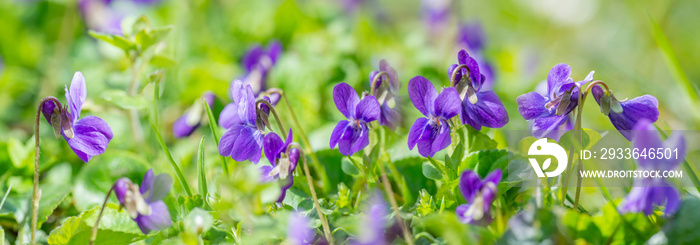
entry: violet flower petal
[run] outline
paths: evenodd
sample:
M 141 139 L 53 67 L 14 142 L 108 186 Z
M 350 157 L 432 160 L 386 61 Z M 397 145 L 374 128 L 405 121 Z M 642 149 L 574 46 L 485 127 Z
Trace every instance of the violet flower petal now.
M 686 143 L 683 135 L 679 132 L 675 132 L 664 141 L 662 141 L 659 134 L 650 120 L 642 119 L 635 127 L 633 131 L 634 133 L 633 147 L 637 149 L 655 149 L 659 148 L 668 149 L 677 149 L 678 158 L 664 159 L 657 159 L 639 158 L 635 160 L 643 169 L 652 170 L 670 170 L 674 169 L 685 159 L 686 149 Z
M 263 136 L 255 127 L 240 125 L 234 125 L 222 135 L 219 145 L 219 153 L 223 156 L 231 156 L 234 160 L 239 161 L 249 160 L 254 163 L 258 162 L 261 156 L 263 140 Z
M 633 132 L 629 131 L 634 128 L 641 119 L 645 119 L 651 121 L 652 123 L 658 120 L 659 113 L 658 108 L 658 101 L 654 96 L 648 95 L 645 95 L 625 101 L 619 102 L 623 110 L 620 114 L 613 111 L 610 111 L 608 115 L 613 125 L 626 139 L 631 140 L 633 139 Z M 600 104 L 600 100 L 605 92 L 598 85 L 591 90 L 598 104 Z
M 85 125 L 80 122 L 83 120 L 79 120 L 73 127 L 74 133 L 74 138 L 69 138 L 64 135 L 64 138 L 72 149 L 84 162 L 88 162 L 93 156 L 104 153 L 110 140 L 106 135 L 97 128 L 90 125 Z M 110 131 L 110 137 L 111 135 L 111 129 Z
M 421 76 L 416 76 L 409 81 L 408 88 L 409 97 L 414 105 L 421 113 L 427 117 L 431 117 L 434 116 L 434 102 L 438 95 L 437 91 L 431 82 L 425 78 Z
M 473 203 L 474 198 L 481 189 L 482 185 L 481 180 L 477 173 L 471 170 L 465 170 L 460 177 L 459 188 L 463 196 L 468 203 Z
M 423 133 L 429 120 L 426 118 L 418 118 L 414 123 L 411 128 L 408 135 L 408 144 L 409 150 L 412 150 Z
M 509 120 L 506 110 L 497 95 L 492 91 L 481 91 L 476 94 L 478 99 L 477 103 L 473 104 L 467 99 L 462 102 L 461 119 L 464 124 L 469 124 L 477 130 L 480 130 L 483 125 L 490 128 L 499 128 L 505 126 Z
M 380 115 L 380 106 L 375 97 L 371 95 L 366 96 L 366 97 L 359 101 L 355 108 L 355 114 L 353 118 L 366 122 L 370 122 L 374 121 L 378 119 Z
M 402 118 L 401 114 L 399 113 L 397 109 L 391 108 L 385 103 L 380 106 L 380 114 L 379 121 L 380 125 L 382 125 L 386 126 L 392 130 L 396 130 L 400 123 Z
M 346 128 L 350 122 L 346 120 L 340 120 L 334 129 L 331 135 L 330 142 L 330 149 L 334 149 L 341 137 L 345 131 Z
M 264 152 L 266 157 L 272 166 L 276 166 L 276 161 L 282 149 L 286 146 L 284 142 L 276 133 L 272 132 L 267 134 L 264 138 Z
M 571 69 L 569 65 L 561 63 L 554 66 L 550 71 L 547 78 L 548 92 L 550 99 L 554 98 L 556 94 L 560 92 L 560 89 L 563 84 L 573 83 L 573 79 L 570 77 L 571 73 Z
M 80 115 L 80 113 L 82 106 L 86 99 L 86 88 L 85 79 L 83 75 L 80 71 L 75 72 L 71 82 L 70 88 L 66 88 L 65 96 L 68 101 L 74 121 L 78 119 Z
M 655 206 L 665 206 L 665 216 L 673 215 L 679 209 L 681 201 L 680 195 L 676 189 L 667 182 L 663 180 L 658 181 L 646 179 L 637 185 L 633 187 L 629 194 L 624 198 L 619 208 L 622 213 L 635 212 L 641 212 L 647 215 L 651 215 Z
M 339 83 L 334 87 L 333 92 L 333 97 L 335 104 L 337 108 L 346 118 L 351 119 L 355 119 L 356 109 L 357 106 L 360 101 L 359 97 L 356 92 L 351 86 L 346 83 Z
M 314 233 L 309 220 L 301 213 L 291 213 L 289 217 L 287 225 L 287 236 L 291 243 L 291 244 L 302 245 L 308 245 L 312 244 L 313 240 Z
M 156 201 L 158 202 L 149 203 L 151 210 L 151 215 L 146 216 L 139 214 L 135 220 L 137 224 L 143 233 L 146 234 L 150 233 L 151 231 L 160 230 L 170 227 L 172 223 L 171 217 L 167 205 L 162 201 Z
M 460 112 L 460 100 L 459 95 L 457 91 L 454 87 L 448 87 L 443 90 L 437 97 L 434 102 L 434 116 L 440 117 L 445 119 L 449 119 L 459 114 Z
M 524 94 L 517 97 L 516 101 L 518 105 L 518 110 L 522 117 L 527 120 L 531 120 L 535 118 L 540 117 L 544 115 L 549 114 L 549 110 L 545 109 L 545 105 L 548 99 L 536 92 L 530 92 L 525 94 Z
M 354 146 L 358 141 L 361 142 L 361 136 L 363 136 L 363 128 L 361 125 L 349 124 L 345 129 L 341 137 L 338 142 L 339 150 L 343 155 L 350 156 L 356 152 L 357 147 Z

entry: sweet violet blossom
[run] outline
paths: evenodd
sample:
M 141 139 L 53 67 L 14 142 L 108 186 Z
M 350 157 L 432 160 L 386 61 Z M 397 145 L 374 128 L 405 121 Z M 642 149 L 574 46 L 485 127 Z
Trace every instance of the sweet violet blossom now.
M 251 162 L 256 163 L 260 160 L 263 144 L 263 136 L 262 131 L 257 123 L 257 114 L 255 97 L 252 89 L 249 84 L 244 85 L 242 81 L 236 79 L 233 83 L 231 92 L 234 102 L 227 105 L 222 111 L 219 118 L 219 125 L 227 129 L 227 130 L 222 136 L 219 142 L 219 153 L 223 156 L 229 156 L 238 161 L 250 160 Z
M 337 144 L 340 152 L 344 155 L 350 156 L 366 147 L 369 143 L 369 128 L 368 123 L 377 120 L 380 116 L 380 107 L 376 98 L 371 95 L 367 95 L 361 100 L 353 88 L 346 83 L 340 83 L 335 86 L 333 92 L 334 101 L 337 108 L 348 120 L 342 120 L 337 124 L 332 133 L 330 139 L 330 148 L 334 149 Z
M 444 28 L 448 22 L 450 17 L 450 11 L 452 8 L 452 0 L 422 0 L 421 3 L 422 11 L 424 16 L 424 20 L 428 28 L 431 32 L 435 33 Z
M 172 178 L 166 174 L 154 175 L 153 169 L 149 169 L 145 175 L 141 183 L 141 187 L 133 183 L 127 178 L 120 178 L 114 185 L 114 191 L 120 203 L 126 210 L 139 227 L 144 234 L 154 231 L 165 229 L 172 225 L 171 217 L 167 206 L 162 200 L 166 197 L 172 185 Z
M 246 75 L 241 80 L 246 84 L 251 86 L 255 95 L 257 95 L 266 89 L 266 83 L 268 74 L 270 70 L 277 61 L 282 52 L 282 47 L 281 43 L 277 41 L 274 41 L 268 45 L 267 49 L 257 45 L 248 50 L 243 59 L 243 66 L 246 70 Z
M 492 64 L 485 59 L 483 54 L 485 43 L 485 35 L 480 22 L 476 21 L 462 23 L 459 27 L 457 36 L 458 40 L 458 44 L 465 47 L 480 66 L 480 73 L 484 75 L 484 80 L 481 85 L 481 89 L 490 90 L 493 88 L 493 83 L 495 79 Z
M 543 136 L 543 137 L 552 139 L 558 142 L 563 135 L 567 132 L 573 129 L 574 123 L 574 118 L 571 112 L 567 117 L 566 121 L 562 124 L 548 133 Z M 545 80 L 536 85 L 535 91 L 544 97 L 548 95 L 547 81 Z M 533 123 L 534 122 L 529 121 L 531 128 Z
M 600 86 L 594 86 L 592 90 L 593 95 L 603 111 L 609 118 L 614 126 L 626 139 L 631 140 L 633 139 L 633 135 L 631 131 L 638 122 L 643 119 L 647 119 L 652 123 L 657 121 L 659 115 L 658 106 L 658 101 L 653 95 L 645 95 L 628 100 L 618 101 L 610 91 L 604 91 Z
M 459 186 L 463 196 L 466 200 L 468 204 L 462 204 L 456 208 L 456 213 L 461 222 L 473 224 L 487 225 L 493 220 L 489 213 L 493 202 L 497 197 L 497 186 L 502 177 L 502 173 L 500 169 L 496 169 L 490 173 L 482 180 L 477 173 L 467 169 L 461 176 Z
M 478 62 L 464 50 L 460 50 L 458 54 L 458 64 L 451 65 L 448 70 L 448 76 L 452 79 L 453 73 L 457 72 L 453 84 L 459 93 L 459 97 L 462 102 L 460 115 L 462 123 L 470 125 L 479 131 L 482 126 L 493 128 L 499 128 L 504 126 L 509 120 L 507 113 L 500 99 L 496 93 L 482 88 L 485 81 L 485 75 L 480 72 Z M 455 70 L 459 65 L 466 65 L 469 69 L 463 68 L 456 71 Z
M 205 109 L 202 104 L 198 99 L 188 110 L 173 123 L 172 128 L 174 136 L 178 138 L 186 137 L 192 134 L 197 127 L 199 127 L 201 120 L 205 115 Z M 212 92 L 208 91 L 201 97 L 206 100 L 209 107 L 213 107 L 215 100 L 215 96 Z
M 530 92 L 519 96 L 516 100 L 519 112 L 525 119 L 532 123 L 532 133 L 535 138 L 541 138 L 556 132 L 569 119 L 569 115 L 578 104 L 578 88 L 576 84 L 581 85 L 592 81 L 594 72 L 592 70 L 583 81 L 575 83 L 571 76 L 571 68 L 566 64 L 561 63 L 554 66 L 549 73 L 547 80 L 547 95 L 544 96 L 536 92 Z
M 286 192 L 293 184 L 293 179 L 292 174 L 296 167 L 300 156 L 299 150 L 296 148 L 289 148 L 293 138 L 292 130 L 290 128 L 286 141 L 283 141 L 276 133 L 271 132 L 266 135 L 264 139 L 264 150 L 266 158 L 270 161 L 271 166 L 263 166 L 260 168 L 261 172 L 261 181 L 266 182 L 278 180 L 286 181 L 281 190 L 281 194 L 277 201 L 278 202 L 282 202 L 286 196 Z
M 47 101 L 42 106 L 42 112 L 48 122 L 56 129 L 60 128 L 60 132 L 71 148 L 82 161 L 87 162 L 94 156 L 104 153 L 113 136 L 111 128 L 105 121 L 98 117 L 94 116 L 89 116 L 79 119 L 82 107 L 86 99 L 86 84 L 82 72 L 76 72 L 73 77 L 71 83 L 70 88 L 65 87 L 65 95 L 67 103 L 62 111 L 62 115 L 58 115 L 58 108 L 55 106 L 61 107 L 60 103 L 57 105 L 52 101 Z M 54 123 L 60 123 L 60 125 L 54 125 Z
M 388 223 L 387 216 L 389 214 L 387 205 L 379 192 L 376 192 L 369 200 L 365 209 L 362 218 L 361 226 L 359 228 L 359 235 L 356 240 L 351 244 L 358 245 L 379 245 L 388 244 L 386 240 L 385 229 Z
M 287 230 L 287 241 L 292 245 L 308 245 L 313 244 L 314 234 L 310 221 L 303 214 L 299 213 L 291 213 L 288 219 Z
M 681 201 L 680 194 L 668 181 L 662 178 L 644 178 L 634 180 L 634 186 L 630 192 L 624 199 L 619 207 L 620 211 L 624 213 L 631 212 L 642 212 L 646 215 L 650 215 L 656 206 L 665 206 L 665 216 L 673 215 L 679 209 Z M 677 155 L 671 158 L 660 158 L 654 159 L 643 157 L 636 160 L 640 170 L 653 171 L 666 171 L 675 169 L 685 158 L 686 148 L 684 136 L 680 132 L 675 132 L 663 142 L 651 121 L 642 118 L 634 128 L 633 147 L 640 150 L 645 149 L 653 150 L 658 149 L 672 149 L 677 150 Z
M 408 92 L 411 100 L 415 107 L 426 117 L 417 119 L 411 128 L 408 137 L 408 147 L 412 150 L 414 146 L 418 145 L 418 149 L 420 154 L 425 157 L 431 157 L 436 153 L 450 145 L 451 141 L 450 134 L 451 130 L 447 120 L 459 114 L 460 106 L 459 96 L 456 89 L 452 87 L 445 88 L 439 95 L 431 82 L 422 76 L 416 76 L 409 81 L 408 88 Z
M 401 116 L 396 107 L 396 96 L 398 95 L 401 83 L 398 80 L 398 76 L 395 70 L 383 58 L 380 62 L 380 69 L 377 71 L 372 71 L 369 76 L 370 85 L 374 92 L 373 96 L 377 98 L 380 105 L 380 112 L 379 123 L 390 128 L 391 130 L 395 130 L 400 123 L 401 119 Z M 386 76 L 378 76 L 376 83 L 372 84 L 376 76 L 382 72 L 386 73 Z M 388 81 L 386 81 L 388 76 Z

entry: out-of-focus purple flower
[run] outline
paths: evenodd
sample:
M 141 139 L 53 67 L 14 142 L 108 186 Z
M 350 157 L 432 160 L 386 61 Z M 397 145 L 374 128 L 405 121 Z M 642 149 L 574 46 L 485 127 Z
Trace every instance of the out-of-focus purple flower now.
M 131 217 L 137 224 L 143 233 L 147 234 L 152 231 L 162 230 L 172 225 L 171 217 L 167 206 L 162 200 L 166 197 L 172 185 L 172 178 L 166 174 L 155 175 L 151 168 L 145 175 L 140 187 L 136 184 L 132 183 L 128 178 L 120 178 L 114 185 L 114 191 L 120 203 L 127 211 Z
M 400 85 L 396 71 L 383 59 L 380 62 L 380 69 L 377 71 L 372 71 L 369 76 L 370 85 L 374 91 L 372 95 L 376 97 L 380 105 L 380 112 L 379 123 L 388 127 L 393 131 L 400 124 L 401 116 L 397 109 L 395 109 L 396 103 L 396 97 L 399 93 Z M 387 76 L 383 76 L 378 77 L 376 83 L 372 84 L 375 78 L 380 72 L 384 72 Z M 388 83 L 384 80 L 388 77 Z
M 264 150 L 266 158 L 270 161 L 271 166 L 263 166 L 260 168 L 261 172 L 261 182 L 267 182 L 280 179 L 287 182 L 282 187 L 281 194 L 277 201 L 278 202 L 282 202 L 286 196 L 286 192 L 293 184 L 293 179 L 291 176 L 297 165 L 300 155 L 300 154 L 297 148 L 287 149 L 292 142 L 293 136 L 292 130 L 290 128 L 286 141 L 283 141 L 276 133 L 271 132 L 266 135 L 264 139 Z
M 222 136 L 219 143 L 219 153 L 223 156 L 229 156 L 238 161 L 250 160 L 251 162 L 256 163 L 260 160 L 263 144 L 263 136 L 256 123 L 257 119 L 257 114 L 255 96 L 251 87 L 249 84 L 244 85 L 241 80 L 234 80 L 231 92 L 234 102 L 227 105 L 222 111 L 219 118 L 219 125 L 227 129 L 227 130 Z
M 496 93 L 490 90 L 486 90 L 482 88 L 486 77 L 480 73 L 479 66 L 476 60 L 472 57 L 464 50 L 460 50 L 458 54 L 458 64 L 451 65 L 448 70 L 448 75 L 452 80 L 452 74 L 456 72 L 455 81 L 452 81 L 460 96 L 461 104 L 461 110 L 460 114 L 462 123 L 470 125 L 479 131 L 482 126 L 493 128 L 499 128 L 504 126 L 509 120 L 507 113 L 500 99 Z M 456 71 L 454 70 L 460 65 L 466 65 L 469 69 L 463 68 Z
M 386 203 L 378 191 L 370 199 L 363 214 L 361 225 L 359 228 L 359 235 L 353 243 L 355 245 L 380 245 L 387 244 L 385 236 L 385 229 L 388 223 L 387 221 L 388 209 Z
M 653 95 L 645 95 L 628 100 L 618 101 L 611 92 L 605 91 L 599 86 L 592 87 L 592 92 L 598 104 L 602 106 L 603 101 L 609 107 L 609 111 L 605 112 L 611 121 L 614 127 L 628 140 L 632 140 L 633 135 L 631 131 L 638 122 L 643 119 L 647 119 L 652 123 L 657 121 L 659 115 L 658 106 L 658 101 Z
M 457 207 L 456 212 L 457 215 L 463 223 L 487 225 L 493 220 L 489 213 L 492 203 L 497 197 L 497 186 L 502 177 L 502 173 L 500 169 L 496 169 L 490 173 L 482 180 L 477 173 L 467 169 L 461 176 L 459 186 L 463 196 L 466 200 L 468 204 L 463 204 Z
M 266 82 L 269 71 L 277 61 L 283 50 L 281 43 L 277 41 L 272 41 L 265 50 L 261 45 L 254 46 L 248 50 L 243 59 L 242 65 L 246 70 L 246 75 L 241 80 L 246 84 L 251 86 L 255 95 L 257 95 L 266 89 Z
M 452 0 L 422 0 L 421 3 L 424 20 L 428 27 L 430 31 L 442 30 L 449 20 L 450 16 L 450 11 L 452 7 Z
M 492 64 L 485 59 L 483 54 L 485 43 L 485 35 L 483 31 L 481 23 L 477 21 L 472 21 L 461 24 L 458 31 L 458 44 L 465 47 L 480 66 L 480 73 L 484 75 L 484 80 L 481 85 L 481 90 L 491 90 L 493 87 L 493 83 L 495 79 L 495 75 Z
M 520 114 L 527 120 L 532 123 L 532 132 L 534 137 L 541 138 L 551 134 L 554 131 L 558 132 L 561 131 L 560 126 L 566 123 L 569 118 L 569 113 L 574 110 L 578 104 L 578 89 L 577 84 L 581 85 L 592 81 L 594 72 L 592 70 L 583 81 L 575 83 L 571 76 L 571 68 L 566 64 L 561 63 L 554 66 L 549 73 L 547 80 L 547 95 L 543 96 L 537 92 L 530 92 L 519 96 L 516 100 Z
M 662 178 L 645 178 L 643 179 L 635 179 L 634 186 L 628 195 L 624 199 L 619 207 L 620 211 L 624 213 L 631 212 L 642 212 L 646 215 L 650 215 L 654 210 L 654 206 L 665 206 L 665 216 L 673 215 L 679 209 L 681 201 L 680 194 L 672 185 Z M 663 142 L 651 121 L 642 118 L 633 129 L 633 145 L 635 149 L 677 149 L 677 157 L 652 159 L 644 157 L 636 160 L 640 170 L 655 171 L 666 171 L 675 169 L 685 158 L 686 150 L 686 146 L 684 137 L 680 132 L 675 132 Z
M 408 146 L 411 151 L 416 144 L 420 154 L 425 157 L 431 157 L 436 153 L 450 145 L 451 141 L 450 134 L 451 130 L 447 120 L 459 114 L 460 106 L 459 95 L 456 89 L 452 87 L 445 88 L 439 95 L 431 82 L 422 76 L 416 76 L 409 81 L 408 87 L 409 97 L 416 108 L 426 117 L 417 119 L 411 127 L 408 137 Z
M 206 112 L 201 102 L 198 99 L 188 110 L 173 123 L 172 127 L 173 133 L 176 138 L 180 138 L 190 136 L 199 125 Z M 208 105 L 213 108 L 215 100 L 215 95 L 210 91 L 206 91 L 202 97 L 202 99 L 206 100 Z
M 79 0 L 79 8 L 88 28 L 95 31 L 117 35 L 121 35 L 123 32 L 121 27 L 121 23 L 124 15 L 119 13 L 110 7 L 110 0 Z
M 345 12 L 350 14 L 355 13 L 356 10 L 361 7 L 361 6 L 364 1 L 365 0 L 341 0 L 342 6 L 344 8 Z
M 313 244 L 314 232 L 312 228 L 310 222 L 303 214 L 299 213 L 291 213 L 288 219 L 287 230 L 287 241 L 292 245 L 308 245 Z
M 54 114 L 58 111 L 54 102 L 50 101 L 45 102 L 42 106 L 42 112 L 48 122 L 55 128 L 60 126 L 60 132 L 71 148 L 82 161 L 87 162 L 94 156 L 104 153 L 113 136 L 111 128 L 105 121 L 98 117 L 94 116 L 89 116 L 79 119 L 81 110 L 87 94 L 85 80 L 81 72 L 76 72 L 73 77 L 71 82 L 70 89 L 65 86 L 65 95 L 67 102 L 62 115 Z M 53 125 L 52 117 L 58 117 L 62 118 L 58 122 L 62 125 Z
M 371 95 L 366 96 L 361 100 L 353 88 L 346 83 L 340 83 L 335 86 L 333 92 L 334 101 L 337 108 L 348 120 L 342 120 L 337 124 L 332 133 L 330 139 L 330 146 L 333 150 L 337 144 L 340 152 L 344 155 L 350 156 L 366 147 L 369 143 L 369 128 L 368 123 L 377 120 L 380 116 L 380 107 L 376 98 Z

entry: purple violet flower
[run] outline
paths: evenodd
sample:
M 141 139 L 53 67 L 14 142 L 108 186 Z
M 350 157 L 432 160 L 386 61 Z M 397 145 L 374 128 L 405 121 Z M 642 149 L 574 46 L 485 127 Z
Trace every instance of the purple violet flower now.
M 420 154 L 425 157 L 431 157 L 436 153 L 450 145 L 451 141 L 450 134 L 451 130 L 447 120 L 459 114 L 460 106 L 459 95 L 456 89 L 452 87 L 445 88 L 439 95 L 431 82 L 422 76 L 416 76 L 409 81 L 408 88 L 409 97 L 416 108 L 426 117 L 417 119 L 411 127 L 408 137 L 408 146 L 411 151 L 416 144 Z
M 293 213 L 289 215 L 287 227 L 287 241 L 292 245 L 308 245 L 313 244 L 314 234 L 310 221 L 303 214 L 299 213 Z
M 572 114 L 570 113 L 568 117 L 564 123 L 543 136 L 543 137 L 552 139 L 558 142 L 563 135 L 567 132 L 573 129 L 574 123 L 574 119 Z M 548 95 L 547 80 L 541 82 L 536 86 L 535 91 L 544 97 Z M 532 127 L 533 122 L 530 120 L 530 127 Z
M 81 13 L 88 28 L 95 31 L 117 35 L 123 34 L 121 23 L 124 15 L 119 13 L 110 7 L 111 0 L 79 0 L 79 8 Z
M 273 41 L 268 46 L 267 50 L 258 45 L 254 46 L 248 50 L 243 59 L 243 65 L 247 73 L 242 79 L 244 83 L 251 86 L 255 95 L 258 94 L 266 89 L 266 82 L 267 76 L 270 70 L 277 61 L 282 52 L 282 47 L 281 43 L 277 41 Z
M 569 118 L 569 113 L 573 111 L 578 104 L 578 88 L 576 84 L 581 85 L 592 81 L 594 72 L 592 70 L 583 81 L 575 83 L 571 76 L 571 68 L 566 64 L 561 63 L 554 66 L 549 73 L 547 80 L 547 96 L 543 96 L 537 92 L 530 92 L 519 96 L 516 100 L 520 114 L 527 120 L 532 123 L 532 133 L 535 138 L 541 138 L 552 134 L 553 130 L 557 132 L 561 131 L 560 126 L 566 123 Z
M 268 182 L 276 180 L 282 180 L 287 181 L 282 187 L 280 196 L 276 202 L 282 202 L 286 196 L 286 192 L 293 184 L 293 179 L 292 174 L 296 167 L 300 156 L 300 151 L 296 148 L 287 149 L 292 142 L 293 136 L 292 130 L 290 128 L 286 141 L 283 141 L 276 133 L 271 132 L 266 135 L 264 139 L 264 150 L 266 158 L 270 161 L 271 166 L 263 166 L 260 168 L 261 172 L 261 182 Z
M 375 192 L 369 200 L 365 209 L 357 239 L 353 244 L 356 245 L 378 245 L 389 244 L 386 242 L 385 229 L 388 223 L 387 216 L 389 213 L 387 205 L 379 192 Z
M 130 216 L 137 224 L 143 233 L 147 234 L 152 231 L 162 230 L 172 225 L 171 217 L 167 206 L 162 200 L 166 197 L 172 185 L 172 179 L 169 175 L 165 174 L 154 175 L 153 169 L 149 169 L 144 177 L 140 187 L 136 184 L 132 183 L 128 178 L 120 178 L 114 185 L 114 191 L 121 205 L 126 209 Z
M 370 86 L 373 86 L 374 92 L 373 96 L 377 98 L 380 105 L 380 112 L 379 123 L 388 127 L 394 131 L 401 121 L 401 116 L 396 107 L 396 96 L 398 95 L 401 83 L 398 80 L 398 76 L 395 70 L 383 58 L 380 62 L 380 67 L 379 71 L 372 71 L 369 76 Z M 379 72 L 385 72 L 388 76 L 380 76 L 375 84 L 372 83 Z M 387 83 L 384 83 L 387 77 L 389 78 Z
M 421 0 L 422 11 L 424 16 L 424 20 L 427 25 L 428 29 L 432 32 L 436 32 L 443 29 L 446 25 L 449 20 L 450 16 L 450 11 L 452 7 L 452 0 Z
M 462 204 L 456 208 L 456 213 L 462 223 L 466 223 L 483 225 L 487 225 L 493 220 L 489 213 L 493 202 L 497 197 L 498 188 L 497 187 L 502 177 L 502 173 L 500 169 L 496 169 L 490 173 L 482 180 L 477 173 L 470 170 L 463 172 L 460 178 L 459 187 L 463 196 L 466 200 L 468 204 Z
M 200 124 L 202 119 L 206 113 L 205 109 L 199 99 L 194 102 L 194 103 L 188 110 L 173 123 L 172 127 L 173 133 L 176 138 L 180 138 L 190 136 L 194 131 Z M 213 108 L 215 100 L 215 95 L 210 91 L 206 91 L 202 97 L 202 98 L 206 100 L 208 105 Z
M 60 131 L 64 138 L 72 149 L 80 159 L 87 163 L 92 157 L 104 153 L 113 136 L 111 128 L 105 121 L 98 117 L 94 116 L 89 116 L 79 119 L 81 110 L 86 98 L 86 85 L 85 80 L 81 72 L 76 72 L 73 77 L 71 82 L 70 89 L 65 86 L 65 95 L 67 103 L 63 111 L 64 115 L 54 115 L 61 118 L 61 125 L 51 125 L 56 128 L 60 126 Z M 53 101 L 48 101 L 42 105 L 42 112 L 49 124 L 52 124 L 52 116 L 58 111 Z
M 462 102 L 460 115 L 462 123 L 470 125 L 479 131 L 482 126 L 493 128 L 499 128 L 508 123 L 509 119 L 506 111 L 500 99 L 496 93 L 490 90 L 486 90 L 482 88 L 485 81 L 485 75 L 480 73 L 479 66 L 476 60 L 472 57 L 464 50 L 460 50 L 458 54 L 458 60 L 459 64 L 454 64 L 449 67 L 448 73 L 451 79 L 453 73 L 459 65 L 466 65 L 469 69 L 462 68 L 456 72 L 454 85 L 459 93 L 459 97 Z
M 380 107 L 376 98 L 371 95 L 366 96 L 361 100 L 353 88 L 346 83 L 340 83 L 335 86 L 333 92 L 334 101 L 337 108 L 348 120 L 342 120 L 337 124 L 332 133 L 330 139 L 330 148 L 334 149 L 337 144 L 340 152 L 344 155 L 350 156 L 366 147 L 369 143 L 369 128 L 368 123 L 377 120 L 380 116 Z
M 616 129 L 628 140 L 633 140 L 633 135 L 631 131 L 638 122 L 643 119 L 647 119 L 653 123 L 657 121 L 659 116 L 658 105 L 658 101 L 653 95 L 645 95 L 628 100 L 619 101 L 613 96 L 611 92 L 606 93 L 599 85 L 592 88 L 592 92 L 598 104 L 601 105 L 601 99 L 609 100 L 610 109 L 607 115 Z
M 244 85 L 241 80 L 234 80 L 231 92 L 234 102 L 227 105 L 222 111 L 219 118 L 219 125 L 227 129 L 227 130 L 222 136 L 219 143 L 219 153 L 223 156 L 229 156 L 238 161 L 249 160 L 256 164 L 260 159 L 262 151 L 263 139 L 262 130 L 258 128 L 257 119 L 257 114 L 255 98 L 252 88 L 249 84 Z
M 673 215 L 679 209 L 681 201 L 680 194 L 669 182 L 662 178 L 634 179 L 634 186 L 630 192 L 624 199 L 620 205 L 619 208 L 622 213 L 635 212 L 642 212 L 646 215 L 650 215 L 653 211 L 655 206 L 665 206 L 665 216 Z M 675 169 L 685 158 L 686 150 L 686 146 L 684 137 L 680 132 L 675 132 L 663 142 L 651 121 L 642 118 L 634 128 L 633 147 L 636 149 L 655 149 L 659 148 L 668 149 L 677 149 L 678 153 L 678 158 L 663 159 L 653 159 L 641 158 L 636 160 L 640 170 L 659 171 L 666 171 Z

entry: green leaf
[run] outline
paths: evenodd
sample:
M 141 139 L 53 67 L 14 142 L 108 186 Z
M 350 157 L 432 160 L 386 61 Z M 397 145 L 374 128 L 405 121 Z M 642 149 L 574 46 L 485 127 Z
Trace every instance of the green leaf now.
M 422 172 L 424 176 L 430 179 L 437 180 L 443 180 L 444 177 L 443 176 L 441 172 L 430 163 L 428 162 L 424 162 L 422 166 Z
M 118 205 L 109 203 L 105 209 L 99 224 L 95 244 L 127 244 L 139 241 L 148 237 L 142 234 L 136 223 L 129 216 L 126 212 L 120 212 Z M 73 244 L 88 244 L 91 234 L 91 230 L 94 226 L 101 207 L 97 206 L 82 213 L 78 216 L 70 217 L 64 221 L 62 225 L 51 231 L 47 242 L 52 245 Z
M 498 143 L 485 134 L 480 131 L 478 131 L 469 125 L 465 125 L 467 132 L 467 139 L 469 143 L 469 152 L 479 151 L 480 150 L 495 149 L 498 145 Z
M 105 197 L 107 192 L 116 181 L 118 179 L 124 177 L 129 179 L 136 183 L 140 182 L 150 165 L 145 159 L 138 155 L 130 152 L 114 150 L 111 150 L 106 152 L 98 158 L 93 159 L 91 163 L 83 165 L 75 178 L 75 182 L 72 195 L 75 208 L 79 211 L 83 211 L 96 205 L 101 205 Z
M 105 34 L 92 31 L 88 31 L 90 35 L 97 39 L 102 40 L 118 48 L 119 48 L 128 53 L 128 51 L 132 50 L 135 46 L 135 44 L 129 40 L 121 36 L 118 36 L 109 34 Z
M 420 219 L 418 225 L 425 230 L 436 237 L 441 237 L 448 244 L 493 244 L 495 241 L 495 237 L 485 228 L 470 225 L 462 223 L 458 220 L 457 216 L 452 213 L 446 213 L 435 213 Z
M 32 137 L 28 142 L 24 144 L 16 138 L 13 137 L 8 140 L 7 147 L 8 154 L 13 165 L 17 168 L 23 168 L 32 164 L 32 157 L 31 157 L 34 153 L 34 141 Z
M 129 96 L 126 91 L 120 90 L 107 90 L 101 93 L 101 97 L 106 101 L 110 102 L 115 105 L 123 109 L 130 110 L 138 110 L 145 109 L 148 105 L 148 101 L 144 97 L 140 96 Z
M 49 184 L 41 185 L 41 197 L 37 216 L 38 218 L 37 222 L 37 226 L 40 227 L 63 201 L 67 197 L 71 190 L 71 186 L 67 183 L 61 184 Z M 32 215 L 28 215 L 27 218 L 30 219 Z M 27 222 L 28 224 L 31 222 Z
M 197 163 L 199 175 L 198 187 L 200 194 L 204 197 L 205 201 L 208 196 L 207 182 L 205 169 L 204 162 L 204 142 L 205 136 L 202 136 L 201 141 L 200 139 L 197 161 Z
M 341 167 L 344 173 L 354 176 L 360 176 L 361 174 L 359 169 L 347 158 L 343 158 L 341 161 L 342 166 Z
M 573 144 L 575 148 L 573 149 L 582 150 L 589 150 L 601 139 L 601 135 L 596 131 L 589 129 L 584 128 L 582 134 L 583 139 L 582 140 L 582 144 L 577 140 L 578 136 L 573 135 L 579 131 L 575 130 L 571 130 L 567 132 L 560 138 L 559 143 L 564 149 L 568 151 Z
M 437 187 L 436 182 L 424 176 L 422 170 L 422 166 L 425 159 L 421 157 L 412 157 L 399 160 L 394 162 L 398 172 L 405 180 L 406 185 L 411 193 L 410 197 L 415 197 L 419 196 L 420 190 L 425 189 L 430 193 L 434 193 L 437 191 Z M 410 199 L 404 195 L 405 200 L 403 201 L 408 204 L 415 202 L 415 200 Z
M 173 58 L 165 55 L 154 55 L 150 60 L 150 64 L 159 67 L 166 68 L 174 66 L 176 62 Z
M 700 201 L 697 197 L 690 196 L 690 197 L 683 199 L 680 209 L 671 220 L 670 220 L 663 226 L 663 230 L 668 240 L 668 244 L 700 244 L 700 233 L 697 232 L 700 230 L 700 213 L 697 212 L 700 210 Z
M 5 234 L 4 230 L 0 225 L 0 245 L 4 245 L 5 243 Z
M 605 242 L 603 238 L 600 230 L 596 224 L 594 223 L 593 219 L 590 215 L 574 210 L 567 210 L 561 219 L 566 228 L 562 231 L 568 236 L 576 240 L 582 239 L 591 244 L 601 244 Z

